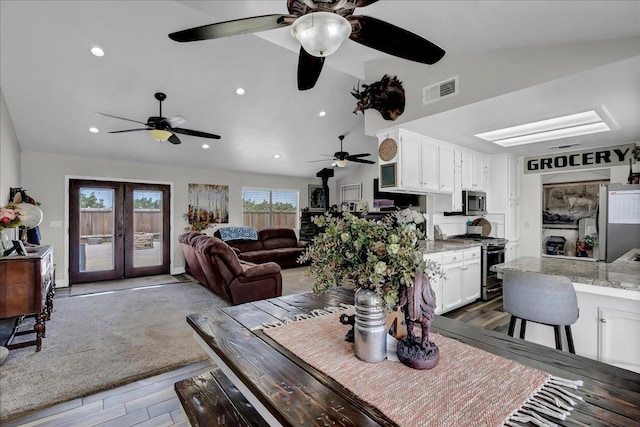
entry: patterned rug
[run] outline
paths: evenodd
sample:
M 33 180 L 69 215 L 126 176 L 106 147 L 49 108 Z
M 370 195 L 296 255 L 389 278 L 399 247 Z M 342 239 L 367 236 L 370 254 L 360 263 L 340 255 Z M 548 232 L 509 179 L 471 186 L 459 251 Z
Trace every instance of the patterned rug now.
M 580 398 L 566 389 L 575 389 L 581 382 L 567 381 L 437 334 L 431 334 L 430 339 L 440 348 L 440 362 L 432 370 L 416 370 L 388 360 L 373 364 L 361 361 L 355 357 L 352 344 L 343 340 L 348 327 L 339 323 L 340 312 L 305 319 L 288 324 L 264 329 L 264 333 L 312 366 L 334 379 L 363 401 L 375 407 L 400 426 L 432 425 L 437 426 L 471 425 L 486 426 L 514 426 L 529 422 L 542 426 L 554 425 L 540 414 L 562 420 L 570 415 L 573 406 Z M 314 345 L 308 344 L 312 336 Z

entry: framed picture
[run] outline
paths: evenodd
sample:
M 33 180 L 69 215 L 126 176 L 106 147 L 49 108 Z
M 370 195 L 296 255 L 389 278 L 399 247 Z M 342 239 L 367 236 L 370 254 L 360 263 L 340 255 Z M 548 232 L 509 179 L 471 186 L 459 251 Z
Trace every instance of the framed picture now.
M 309 185 L 308 187 L 309 207 L 309 211 L 314 212 L 324 212 L 325 208 L 325 191 L 323 185 Z
M 380 165 L 380 188 L 389 187 L 397 187 L 397 164 L 395 163 L 386 164 Z
M 630 173 L 628 181 L 628 184 L 640 184 L 640 173 Z
M 543 205 L 542 220 L 543 228 L 570 229 L 577 229 L 579 219 L 589 217 L 595 217 L 599 204 L 599 188 L 600 184 L 608 184 L 609 180 L 598 180 L 596 181 L 590 181 L 548 184 L 543 184 Z

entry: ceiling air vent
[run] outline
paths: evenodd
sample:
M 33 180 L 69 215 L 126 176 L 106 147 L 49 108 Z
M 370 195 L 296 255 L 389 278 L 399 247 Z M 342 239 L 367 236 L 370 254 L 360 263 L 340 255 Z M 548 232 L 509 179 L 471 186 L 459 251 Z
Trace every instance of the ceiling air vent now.
M 423 105 L 436 101 L 445 97 L 456 95 L 458 92 L 458 76 L 456 76 L 443 81 L 430 86 L 425 87 L 422 89 L 422 93 Z

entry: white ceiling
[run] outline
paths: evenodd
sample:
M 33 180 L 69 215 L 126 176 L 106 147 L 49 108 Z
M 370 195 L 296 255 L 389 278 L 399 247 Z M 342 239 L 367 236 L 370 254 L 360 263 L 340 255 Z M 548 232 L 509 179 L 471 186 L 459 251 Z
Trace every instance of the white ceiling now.
M 166 36 L 171 32 L 220 21 L 273 13 L 286 13 L 286 1 L 0 1 L 0 83 L 23 151 L 38 151 L 144 162 L 306 177 L 312 177 L 331 162 L 306 163 L 339 150 L 338 136 L 345 133 L 344 149 L 351 153 L 376 153 L 377 138 L 364 135 L 363 114 L 354 115 L 355 101 L 349 92 L 364 77 L 365 62 L 389 56 L 347 40 L 336 54 L 328 58 L 316 87 L 300 93 L 296 85 L 298 46 L 286 28 L 261 33 L 192 43 L 175 43 Z M 640 1 L 387 1 L 383 0 L 354 13 L 373 16 L 422 35 L 452 54 L 634 36 L 640 36 Z M 618 127 L 601 138 L 583 138 L 585 144 L 605 145 L 640 141 L 640 64 L 636 58 L 427 118 L 405 126 L 435 137 L 490 153 L 501 151 L 489 144 L 480 144 L 470 136 L 480 130 L 548 117 L 553 111 L 574 111 L 585 106 L 605 105 Z M 100 112 L 142 121 L 159 112 L 153 93 L 164 91 L 163 116 L 183 115 L 189 121 L 181 127 L 219 134 L 220 141 L 183 136 L 181 146 L 156 142 L 145 132 L 111 134 L 107 131 L 131 128 L 136 124 L 94 114 Z M 88 49 L 97 44 L 107 52 L 103 59 L 91 56 Z M 511 150 L 523 154 L 543 149 L 539 147 Z M 95 136 L 87 131 L 92 125 L 102 130 Z M 247 91 L 242 97 L 234 93 L 239 85 Z M 203 151 L 201 143 L 208 142 L 212 148 Z M 318 117 L 319 110 L 327 110 L 327 117 Z

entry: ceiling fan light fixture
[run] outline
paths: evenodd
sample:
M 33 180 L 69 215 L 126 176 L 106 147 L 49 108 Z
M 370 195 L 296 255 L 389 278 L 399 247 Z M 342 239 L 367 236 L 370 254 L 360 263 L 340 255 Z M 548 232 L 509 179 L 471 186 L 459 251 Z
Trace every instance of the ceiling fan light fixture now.
M 334 53 L 340 46 L 351 34 L 351 24 L 347 19 L 340 15 L 330 12 L 313 12 L 301 16 L 296 19 L 291 26 L 291 34 L 302 46 L 306 52 L 313 56 L 320 57 L 325 57 Z
M 336 166 L 340 168 L 345 167 L 347 166 L 348 162 L 347 160 L 336 160 Z
M 149 130 L 149 132 L 154 139 L 160 142 L 163 142 L 168 140 L 172 135 L 172 133 L 166 130 L 158 129 L 151 129 L 153 130 Z

